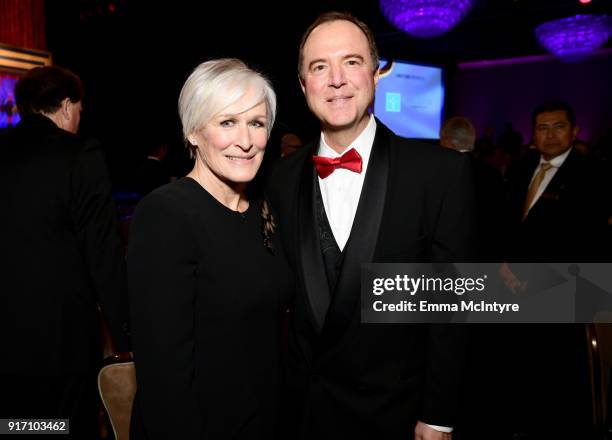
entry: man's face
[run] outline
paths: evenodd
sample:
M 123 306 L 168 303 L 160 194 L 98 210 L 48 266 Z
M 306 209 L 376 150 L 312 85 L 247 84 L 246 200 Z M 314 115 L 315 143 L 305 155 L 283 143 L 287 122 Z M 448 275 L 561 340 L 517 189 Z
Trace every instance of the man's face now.
M 564 109 L 559 111 L 544 112 L 537 115 L 535 119 L 534 136 L 534 144 L 545 160 L 549 160 L 566 152 L 572 145 L 578 132 L 578 127 L 571 124 Z
M 303 50 L 303 63 L 301 67 L 301 85 L 309 108 L 321 122 L 324 130 L 341 131 L 357 134 L 368 124 L 368 107 L 372 103 L 378 78 L 378 70 L 374 75 L 374 68 L 366 36 L 356 25 L 348 21 L 339 20 L 322 24 L 313 30 L 306 41 Z

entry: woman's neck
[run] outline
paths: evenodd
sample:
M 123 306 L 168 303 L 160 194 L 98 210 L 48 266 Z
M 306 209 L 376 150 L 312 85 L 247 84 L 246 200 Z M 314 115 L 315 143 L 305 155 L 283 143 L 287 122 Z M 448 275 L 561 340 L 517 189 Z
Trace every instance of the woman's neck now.
M 243 212 L 247 210 L 249 203 L 246 194 L 246 183 L 238 183 L 228 182 L 221 179 L 206 166 L 201 164 L 196 159 L 196 164 L 191 172 L 186 176 L 193 179 L 197 182 L 219 202 L 228 208 L 234 211 Z

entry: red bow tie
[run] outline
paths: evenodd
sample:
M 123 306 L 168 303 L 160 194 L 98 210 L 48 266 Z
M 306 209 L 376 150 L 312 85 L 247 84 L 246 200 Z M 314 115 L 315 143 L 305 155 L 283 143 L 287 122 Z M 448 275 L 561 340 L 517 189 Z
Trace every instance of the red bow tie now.
M 362 170 L 362 159 L 359 153 L 353 148 L 352 148 L 341 156 L 335 158 L 331 158 L 319 156 L 313 156 L 312 159 L 320 178 L 324 179 L 334 172 L 334 170 L 338 168 L 344 168 L 360 174 Z

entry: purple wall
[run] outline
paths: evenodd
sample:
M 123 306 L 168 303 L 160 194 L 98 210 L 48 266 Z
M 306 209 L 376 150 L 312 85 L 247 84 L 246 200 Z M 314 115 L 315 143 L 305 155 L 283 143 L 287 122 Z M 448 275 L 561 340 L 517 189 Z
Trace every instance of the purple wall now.
M 607 130 L 612 129 L 612 49 L 605 49 L 588 59 L 580 62 L 564 63 L 551 56 L 528 57 L 503 60 L 462 63 L 452 79 L 449 97 L 447 116 L 462 115 L 472 119 L 479 138 L 487 125 L 494 126 L 497 136 L 502 131 L 505 122 L 512 122 L 515 128 L 522 133 L 525 143 L 531 138 L 531 114 L 535 106 L 547 100 L 556 99 L 567 101 L 575 109 L 580 130 L 579 138 L 588 142 L 597 142 Z

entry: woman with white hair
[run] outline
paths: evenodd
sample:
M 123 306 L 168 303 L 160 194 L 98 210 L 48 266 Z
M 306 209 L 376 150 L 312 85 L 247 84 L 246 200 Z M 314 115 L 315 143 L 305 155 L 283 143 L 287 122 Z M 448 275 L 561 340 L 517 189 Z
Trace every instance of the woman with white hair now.
M 184 178 L 155 190 L 141 201 L 135 213 L 128 251 L 128 267 L 132 338 L 138 386 L 132 417 L 132 438 L 161 439 L 274 439 L 277 435 L 277 415 L 281 365 L 280 333 L 283 312 L 291 298 L 294 282 L 285 258 L 270 208 L 261 196 L 251 196 L 246 187 L 259 170 L 277 109 L 275 93 L 266 79 L 237 59 L 220 59 L 202 63 L 189 76 L 180 94 L 179 109 L 184 135 L 195 163 L 192 171 Z

